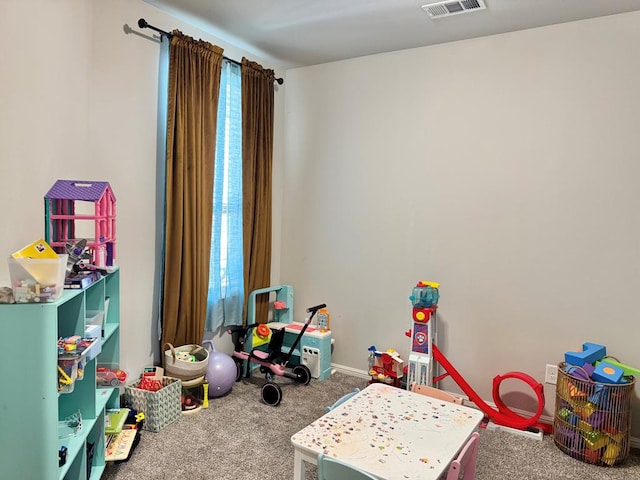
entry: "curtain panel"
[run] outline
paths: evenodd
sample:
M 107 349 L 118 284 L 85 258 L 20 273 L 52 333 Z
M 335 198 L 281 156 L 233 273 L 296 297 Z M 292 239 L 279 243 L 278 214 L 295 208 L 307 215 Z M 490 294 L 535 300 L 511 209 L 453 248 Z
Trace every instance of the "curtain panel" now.
M 243 57 L 241 64 L 242 70 L 243 163 L 243 243 L 245 294 L 244 305 L 244 320 L 246 324 L 248 295 L 254 290 L 270 286 L 272 223 L 272 173 L 274 114 L 274 71 L 263 67 Z M 268 318 L 269 298 L 265 295 L 260 295 L 256 300 L 256 322 L 265 323 Z
M 198 344 L 202 343 L 206 318 L 211 236 L 212 202 L 217 115 L 223 49 L 201 40 L 195 40 L 174 29 L 170 49 L 168 95 L 166 180 L 166 212 L 162 315 L 162 345 L 170 343 L 176 346 L 187 344 Z

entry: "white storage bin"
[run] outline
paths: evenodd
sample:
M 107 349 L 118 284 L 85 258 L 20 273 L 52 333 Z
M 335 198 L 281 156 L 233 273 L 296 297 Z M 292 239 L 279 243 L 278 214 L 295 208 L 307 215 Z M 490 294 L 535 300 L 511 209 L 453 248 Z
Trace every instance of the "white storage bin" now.
M 17 258 L 9 257 L 8 264 L 15 301 L 19 303 L 34 303 L 55 301 L 61 294 L 64 288 L 64 282 L 68 255 L 62 254 L 56 259 Z

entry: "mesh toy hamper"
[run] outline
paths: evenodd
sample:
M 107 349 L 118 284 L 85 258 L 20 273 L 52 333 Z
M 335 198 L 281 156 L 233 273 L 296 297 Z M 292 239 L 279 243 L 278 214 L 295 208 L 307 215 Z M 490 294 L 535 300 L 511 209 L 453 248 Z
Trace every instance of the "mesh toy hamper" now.
M 163 377 L 162 382 L 163 388 L 155 392 L 150 391 L 137 388 L 139 381 L 131 385 L 125 387 L 125 403 L 134 409 L 144 413 L 145 417 L 143 425 L 143 429 L 154 432 L 158 432 L 181 417 L 181 402 L 180 400 L 182 387 L 180 379 L 167 377 Z
M 584 379 L 572 372 L 583 369 L 577 367 L 569 374 L 565 369 L 568 365 L 563 362 L 558 365 L 558 374 L 554 423 L 554 441 L 558 448 L 568 455 L 584 462 L 604 466 L 612 466 L 621 463 L 628 458 L 630 450 L 631 402 L 636 380 L 631 376 L 628 383 L 620 384 L 607 384 Z M 585 371 L 585 377 L 589 378 Z

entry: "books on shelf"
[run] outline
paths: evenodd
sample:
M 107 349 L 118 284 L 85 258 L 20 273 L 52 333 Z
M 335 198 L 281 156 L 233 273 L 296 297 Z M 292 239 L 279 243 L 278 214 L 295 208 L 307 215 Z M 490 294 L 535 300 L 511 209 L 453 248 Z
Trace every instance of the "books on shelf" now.
M 102 278 L 100 272 L 96 271 L 79 271 L 81 272 L 74 273 L 70 275 L 65 278 L 64 287 L 66 289 L 83 289 L 94 283 Z
M 131 409 L 125 408 L 121 408 L 119 409 L 106 410 L 105 415 L 105 434 L 112 435 L 120 433 L 122 430 Z

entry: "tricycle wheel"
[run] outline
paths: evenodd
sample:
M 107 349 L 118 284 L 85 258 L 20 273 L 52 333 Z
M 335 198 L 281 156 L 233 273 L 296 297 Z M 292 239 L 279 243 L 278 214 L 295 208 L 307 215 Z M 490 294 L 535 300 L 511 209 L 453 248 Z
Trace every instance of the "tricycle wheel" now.
M 235 362 L 236 364 L 236 382 L 238 382 L 241 380 L 243 373 L 243 362 L 241 361 L 236 360 Z
M 293 368 L 293 372 L 296 377 L 295 379 L 296 383 L 299 383 L 305 385 L 309 385 L 311 378 L 311 373 L 309 369 L 306 365 L 297 365 Z
M 278 406 L 282 399 L 282 391 L 279 385 L 271 382 L 267 382 L 262 386 L 261 391 L 261 398 L 264 403 L 271 406 Z

